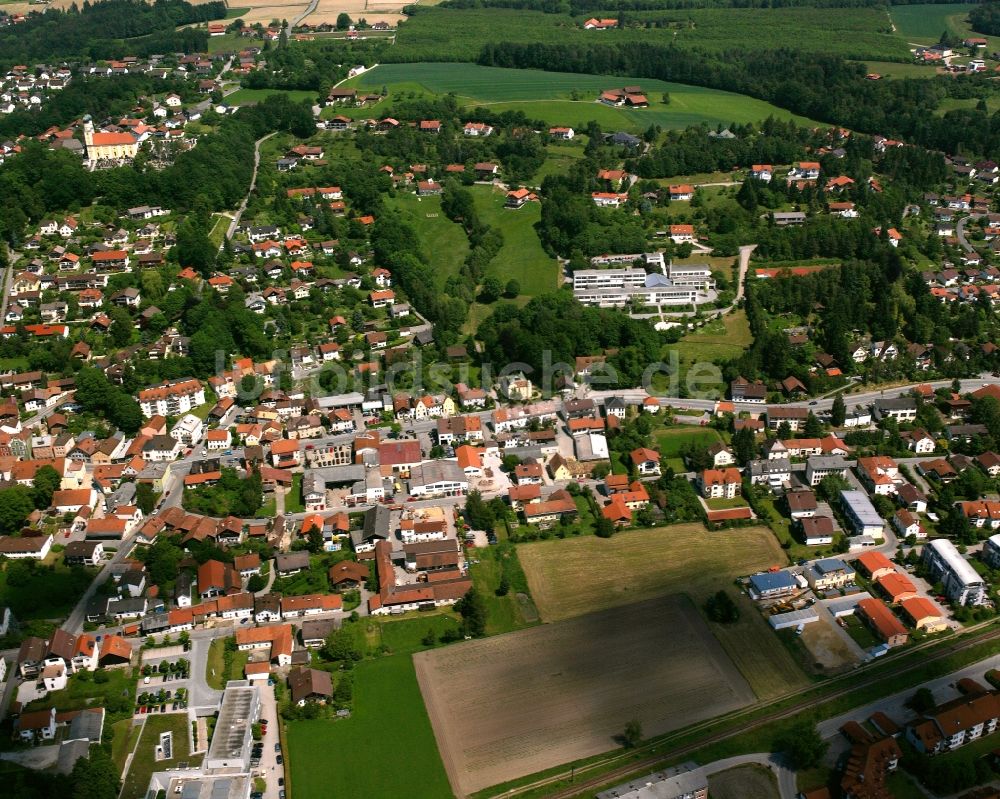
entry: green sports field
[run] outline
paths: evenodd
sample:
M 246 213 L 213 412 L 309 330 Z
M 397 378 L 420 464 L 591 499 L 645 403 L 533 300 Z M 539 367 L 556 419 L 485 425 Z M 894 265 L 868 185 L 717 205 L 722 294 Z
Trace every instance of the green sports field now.
M 966 21 L 966 16 L 974 6 L 970 4 L 927 4 L 925 5 L 907 5 L 893 6 L 890 14 L 897 33 L 909 42 L 920 44 L 929 44 L 939 41 L 942 33 L 946 31 L 954 35 L 962 37 L 969 35 L 971 29 Z
M 359 663 L 354 670 L 354 708 L 350 719 L 299 721 L 288 723 L 287 736 L 291 794 L 297 799 L 325 799 L 336 796 L 391 797 L 409 797 L 413 799 L 439 799 L 453 795 L 440 758 L 409 653 Z
M 517 110 L 551 125 L 558 124 L 582 127 L 591 119 L 610 129 L 643 130 L 654 124 L 667 128 L 681 128 L 700 123 L 711 125 L 759 121 L 771 116 L 782 119 L 793 119 L 804 124 L 816 124 L 760 100 L 733 93 L 649 79 L 510 69 L 451 63 L 382 64 L 349 82 L 352 87 L 377 91 L 386 86 L 392 96 L 401 92 L 423 91 L 435 94 L 454 93 L 465 106 L 485 106 L 495 112 Z M 626 85 L 640 85 L 651 103 L 648 109 L 611 108 L 594 101 L 601 90 Z M 662 102 L 664 93 L 669 93 L 669 105 Z

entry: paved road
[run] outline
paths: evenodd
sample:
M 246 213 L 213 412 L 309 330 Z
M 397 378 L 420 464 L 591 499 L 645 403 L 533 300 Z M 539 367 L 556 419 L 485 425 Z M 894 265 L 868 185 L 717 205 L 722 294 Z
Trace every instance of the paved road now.
M 277 134 L 273 132 L 265 136 L 255 142 L 254 155 L 254 167 L 251 181 L 247 195 L 243 199 L 239 207 L 233 216 L 226 234 L 226 239 L 232 239 L 239 225 L 241 217 L 244 212 L 250 196 L 254 192 L 260 159 L 260 146 L 265 140 Z M 313 7 L 315 7 L 317 0 L 313 0 Z
M 968 676 L 988 686 L 982 676 L 989 670 L 1000 667 L 1000 655 L 994 655 L 989 658 L 939 678 L 914 686 L 821 722 L 816 726 L 824 739 L 836 738 L 839 734 L 839 729 L 846 721 L 855 720 L 862 722 L 877 711 L 882 711 L 898 723 L 904 723 L 916 717 L 914 713 L 904 706 L 906 702 L 920 685 L 930 688 L 937 703 L 941 703 L 957 697 L 959 693 L 954 686 L 957 681 Z
M 965 235 L 964 229 L 967 222 L 971 220 L 977 220 L 984 215 L 980 213 L 973 213 L 968 216 L 959 219 L 956 225 L 956 235 L 960 245 L 968 253 L 975 252 L 974 248 Z
M 319 0 L 310 0 L 310 3 L 304 11 L 292 19 L 289 25 L 289 30 L 293 29 L 301 23 L 303 19 L 304 19 L 316 10 Z
M 9 251 L 8 266 L 4 272 L 2 280 L 3 280 L 2 302 L 0 302 L 0 321 L 6 318 L 10 295 L 12 289 L 14 269 L 16 264 L 21 259 L 21 252 Z
M 188 688 L 190 692 L 189 707 L 208 707 L 217 706 L 221 700 L 222 692 L 209 686 L 207 682 L 207 673 L 208 655 L 212 639 L 229 637 L 233 632 L 233 628 L 229 625 L 191 631 L 191 650 L 185 655 L 190 662 L 190 677 L 188 681 Z

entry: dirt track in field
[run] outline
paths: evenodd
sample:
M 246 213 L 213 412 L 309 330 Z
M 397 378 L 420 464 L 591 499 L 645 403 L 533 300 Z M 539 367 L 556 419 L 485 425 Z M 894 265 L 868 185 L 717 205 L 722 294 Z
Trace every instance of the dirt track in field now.
M 747 705 L 754 701 L 754 694 L 686 597 L 670 596 L 586 615 L 567 621 L 415 654 L 416 672 L 444 763 L 455 793 L 462 796 L 502 782 L 612 749 L 629 719 L 638 718 L 646 735 L 658 735 Z

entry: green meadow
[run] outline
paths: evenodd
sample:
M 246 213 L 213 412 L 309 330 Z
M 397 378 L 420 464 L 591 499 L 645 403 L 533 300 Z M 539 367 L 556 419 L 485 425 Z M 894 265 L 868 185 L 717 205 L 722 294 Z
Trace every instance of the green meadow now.
M 712 125 L 760 121 L 770 116 L 782 119 L 793 119 L 803 124 L 816 124 L 765 102 L 742 95 L 682 84 L 634 77 L 618 77 L 533 70 L 520 70 L 451 63 L 383 64 L 349 82 L 355 88 L 378 91 L 384 86 L 389 90 L 390 98 L 370 111 L 382 116 L 394 97 L 406 92 L 453 93 L 463 105 L 471 107 L 483 106 L 494 112 L 520 111 L 547 124 L 583 127 L 592 119 L 605 128 L 641 131 L 653 125 L 669 128 L 681 128 L 700 123 Z M 651 103 L 648 109 L 613 108 L 595 101 L 600 91 L 627 85 L 640 85 Z

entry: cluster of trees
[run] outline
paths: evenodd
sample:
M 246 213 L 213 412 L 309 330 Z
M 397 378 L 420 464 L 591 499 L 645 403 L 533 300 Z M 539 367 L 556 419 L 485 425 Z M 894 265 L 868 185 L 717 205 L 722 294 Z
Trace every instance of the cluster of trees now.
M 225 296 L 212 292 L 204 295 L 201 301 L 186 310 L 181 321 L 182 331 L 191 336 L 189 357 L 192 370 L 197 377 L 206 377 L 216 374 L 224 366 L 230 353 L 237 352 L 249 357 L 260 358 L 270 354 L 271 342 L 264 333 L 262 320 L 259 316 L 246 309 L 240 292 L 231 291 Z
M 642 219 L 623 210 L 619 211 L 596 207 L 590 196 L 591 191 L 603 189 L 596 184 L 595 175 L 601 163 L 600 156 L 601 131 L 595 124 L 586 131 L 593 146 L 588 145 L 588 154 L 595 157 L 582 159 L 574 164 L 566 175 L 547 176 L 542 186 L 543 197 L 541 222 L 538 231 L 542 243 L 551 253 L 567 258 L 596 255 L 611 252 L 618 253 L 643 252 L 646 244 L 646 232 Z
M 311 41 L 308 47 L 286 47 L 280 40 L 277 47 L 271 47 L 270 42 L 265 41 L 262 49 L 266 56 L 268 69 L 256 70 L 243 77 L 241 84 L 247 88 L 268 88 L 314 90 L 321 99 L 325 99 L 331 87 L 346 76 L 350 65 L 358 63 L 370 64 L 378 61 L 377 55 L 385 44 L 377 41 L 349 40 L 331 40 Z
M 566 293 L 540 295 L 521 308 L 511 305 L 502 305 L 479 327 L 479 336 L 484 344 L 486 359 L 498 365 L 521 361 L 542 373 L 546 364 L 568 364 L 570 374 L 574 368 L 575 357 L 618 348 L 618 353 L 608 359 L 609 364 L 617 370 L 619 387 L 638 385 L 647 366 L 659 360 L 662 343 L 660 336 L 649 324 L 616 311 L 583 306 Z
M 272 95 L 257 105 L 243 108 L 235 115 L 219 120 L 216 132 L 200 137 L 197 147 L 179 154 L 174 163 L 163 169 L 125 167 L 88 173 L 77 156 L 64 151 L 50 151 L 40 142 L 25 142 L 22 153 L 0 165 L 0 237 L 13 245 L 19 242 L 29 221 L 36 223 L 49 214 L 89 205 L 98 194 L 108 206 L 122 208 L 143 204 L 155 204 L 177 211 L 190 211 L 201 201 L 210 211 L 236 207 L 248 191 L 253 169 L 255 140 L 272 131 L 288 131 L 301 138 L 311 135 L 315 130 L 309 103 L 293 103 L 284 95 Z
M 474 637 L 481 637 L 485 635 L 488 616 L 488 612 L 485 600 L 474 586 L 455 604 L 455 608 L 462 618 L 462 626 L 465 634 Z
M 174 78 L 165 79 L 139 73 L 133 73 L 112 78 L 81 75 L 74 76 L 70 83 L 58 92 L 52 92 L 39 109 L 20 109 L 0 117 L 0 137 L 15 138 L 22 134 L 34 136 L 53 126 L 61 126 L 88 113 L 98 120 L 125 116 L 134 109 L 140 98 L 162 93 L 175 93 L 187 101 L 194 92 L 193 82 Z
M 458 338 L 459 332 L 467 317 L 468 304 L 460 298 L 447 296 L 437 290 L 437 276 L 421 246 L 418 235 L 411 225 L 397 213 L 387 211 L 377 217 L 371 235 L 371 241 L 376 263 L 383 264 L 392 271 L 394 281 L 403 289 L 418 312 L 434 324 L 436 337 L 441 343 L 454 343 Z
M 721 624 L 732 624 L 740 619 L 740 610 L 736 603 L 725 590 L 720 590 L 707 599 L 704 605 L 705 613 L 711 621 Z
M 142 425 L 142 414 L 138 403 L 134 397 L 121 387 L 113 385 L 101 370 L 93 367 L 82 367 L 76 376 L 76 385 L 75 398 L 85 411 L 101 416 L 127 434 L 135 434 Z
M 521 111 L 496 112 L 486 107 L 460 108 L 454 96 L 434 97 L 416 95 L 397 97 L 384 113 L 404 122 L 414 122 L 426 119 L 437 119 L 443 123 L 439 135 L 430 136 L 407 124 L 383 134 L 360 131 L 356 140 L 360 149 L 402 164 L 427 162 L 443 164 L 456 163 L 469 164 L 486 161 L 502 163 L 505 176 L 513 182 L 529 181 L 545 160 L 545 138 L 534 131 L 547 129 L 545 123 L 528 117 Z M 465 121 L 480 121 L 495 128 L 492 136 L 471 138 L 463 135 L 462 128 Z M 475 178 L 470 169 L 464 177 L 470 182 Z
M 5 792 L 20 799 L 46 799 L 53 796 L 59 796 L 68 799 L 117 799 L 120 788 L 119 773 L 110 754 L 113 731 L 105 730 L 105 740 L 101 744 L 91 745 L 88 756 L 78 759 L 69 775 L 52 770 L 44 771 L 25 768 L 12 769 L 4 775 Z
M 754 164 L 787 164 L 802 158 L 806 147 L 812 139 L 811 133 L 793 122 L 769 118 L 757 128 L 751 124 L 733 126 L 729 128 L 737 137 L 732 139 L 709 137 L 707 127 L 699 126 L 677 131 L 669 131 L 657 146 L 637 158 L 626 162 L 627 169 L 642 178 L 659 178 L 729 170 L 736 166 L 748 167 Z
M 44 466 L 38 469 L 30 487 L 17 484 L 0 491 L 0 532 L 8 534 L 17 533 L 33 510 L 44 510 L 50 506 L 54 492 L 59 489 L 61 478 L 58 472 L 50 466 Z
M 1000 35 L 1000 3 L 994 2 L 984 2 L 971 8 L 968 16 L 969 22 L 974 31 L 990 35 Z
M 793 374 L 807 381 L 812 352 L 789 347 L 784 332 L 769 328 L 768 319 L 785 314 L 796 314 L 803 318 L 819 316 L 817 345 L 834 357 L 842 369 L 854 364 L 849 349 L 856 331 L 867 331 L 875 340 L 892 340 L 900 334 L 910 341 L 946 345 L 953 338 L 976 338 L 984 329 L 984 321 L 974 307 L 964 304 L 949 309 L 933 298 L 918 272 L 901 279 L 900 255 L 889 247 L 877 247 L 873 255 L 879 260 L 847 261 L 840 266 L 793 278 L 779 275 L 775 280 L 748 282 L 746 309 L 755 340 L 749 350 L 732 364 L 731 374 L 762 374 L 778 380 Z M 869 302 L 857 302 L 858 296 L 871 298 Z
M 472 529 L 492 532 L 498 520 L 502 520 L 506 511 L 506 507 L 502 499 L 496 498 L 487 503 L 478 490 L 473 490 L 468 494 L 464 510 L 464 517 L 466 522 Z
M 243 478 L 234 468 L 222 467 L 221 476 L 216 485 L 199 487 L 184 492 L 184 505 L 187 510 L 209 516 L 222 517 L 231 515 L 243 518 L 253 517 L 263 504 L 263 496 L 261 478 L 259 472 L 255 470 Z
M 183 0 L 156 0 L 152 4 L 139 0 L 108 0 L 91 4 L 86 0 L 80 9 L 74 4 L 64 10 L 47 8 L 44 13 L 30 14 L 25 22 L 17 26 L 0 27 L 0 66 L 43 62 L 73 56 L 94 59 L 118 58 L 127 54 L 144 55 L 156 52 L 197 52 L 206 50 L 208 35 L 206 30 L 185 28 L 178 30 L 178 26 L 225 18 L 227 11 L 225 3 L 218 0 L 195 6 Z
M 482 221 L 477 212 L 472 193 L 452 179 L 445 184 L 442 196 L 442 210 L 449 219 L 463 226 L 469 240 L 471 248 L 459 273 L 448 279 L 445 290 L 450 296 L 460 297 L 470 303 L 474 300 L 477 287 L 482 283 L 482 290 L 479 295 L 481 301 L 488 303 L 495 302 L 503 293 L 503 285 L 497 277 L 493 276 L 484 279 L 486 268 L 498 254 L 503 245 L 503 235 L 501 231 Z

